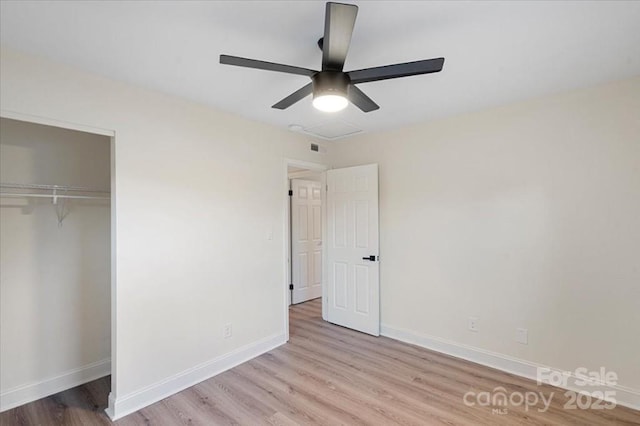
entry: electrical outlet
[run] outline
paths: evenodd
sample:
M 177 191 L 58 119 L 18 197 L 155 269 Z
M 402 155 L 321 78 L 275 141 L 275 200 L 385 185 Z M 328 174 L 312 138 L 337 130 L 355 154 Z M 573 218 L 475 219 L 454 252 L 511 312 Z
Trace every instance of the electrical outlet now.
M 516 331 L 516 342 L 527 345 L 528 343 L 528 330 L 524 328 L 517 328 Z
M 468 320 L 468 329 L 471 331 L 476 332 L 480 331 L 478 329 L 478 325 L 479 319 L 476 317 L 469 317 Z
M 227 324 L 224 326 L 223 333 L 223 337 L 226 339 L 232 337 L 232 324 Z

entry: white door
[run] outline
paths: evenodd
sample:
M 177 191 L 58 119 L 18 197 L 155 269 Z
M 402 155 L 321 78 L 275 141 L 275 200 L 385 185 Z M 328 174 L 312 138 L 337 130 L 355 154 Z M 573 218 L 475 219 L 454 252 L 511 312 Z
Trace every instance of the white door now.
M 378 164 L 367 165 L 327 171 L 327 240 L 327 287 L 327 318 L 329 322 L 378 336 L 380 328 L 379 307 L 379 273 L 378 252 L 379 248 L 378 223 Z
M 292 179 L 292 230 L 293 280 L 292 303 L 299 303 L 322 296 L 322 215 L 321 186 L 320 182 L 299 179 Z

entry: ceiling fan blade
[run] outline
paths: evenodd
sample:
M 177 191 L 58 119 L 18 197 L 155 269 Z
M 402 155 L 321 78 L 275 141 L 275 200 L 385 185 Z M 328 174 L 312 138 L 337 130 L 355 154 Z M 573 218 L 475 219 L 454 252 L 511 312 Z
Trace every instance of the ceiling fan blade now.
M 358 7 L 354 5 L 328 2 L 326 5 L 323 45 L 322 71 L 327 70 L 342 71 L 350 44 L 353 31 L 358 10 Z
M 289 107 L 309 95 L 313 93 L 313 87 L 311 82 L 305 86 L 288 96 L 272 106 L 272 108 L 279 109 L 283 110 Z
M 442 70 L 444 62 L 444 58 L 436 58 L 432 59 L 382 66 L 352 71 L 346 73 L 350 76 L 351 83 L 355 84 L 410 76 L 438 72 Z
M 220 55 L 220 63 L 223 64 L 251 68 L 273 71 L 306 76 L 310 77 L 317 73 L 317 71 L 299 67 L 282 64 L 268 62 L 264 61 L 232 56 L 222 54 L 224 55 Z
M 358 88 L 352 84 L 348 86 L 348 97 L 351 102 L 352 103 L 364 112 L 370 112 L 381 108 L 371 99 Z

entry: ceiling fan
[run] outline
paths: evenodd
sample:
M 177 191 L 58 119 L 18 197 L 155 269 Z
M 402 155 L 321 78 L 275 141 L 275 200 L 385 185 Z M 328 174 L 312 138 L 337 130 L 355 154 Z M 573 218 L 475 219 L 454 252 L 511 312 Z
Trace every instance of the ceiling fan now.
M 437 72 L 441 71 L 444 63 L 444 58 L 438 58 L 369 68 L 345 72 L 343 68 L 350 43 L 358 9 L 356 5 L 326 2 L 324 36 L 318 40 L 318 45 L 322 51 L 322 71 L 281 64 L 221 54 L 219 63 L 306 76 L 311 78 L 311 82 L 272 106 L 274 108 L 284 110 L 312 93 L 314 107 L 322 111 L 333 112 L 344 109 L 351 102 L 365 113 L 379 109 L 378 105 L 358 88 L 355 84 Z

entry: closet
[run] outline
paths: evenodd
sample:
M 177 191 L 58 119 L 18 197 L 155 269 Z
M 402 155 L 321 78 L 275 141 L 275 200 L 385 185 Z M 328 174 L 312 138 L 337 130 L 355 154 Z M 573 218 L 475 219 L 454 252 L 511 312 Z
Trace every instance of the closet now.
M 111 334 L 110 310 L 111 292 L 111 275 L 110 184 L 111 180 L 110 137 L 10 119 L 2 118 L 0 124 L 0 407 L 3 411 L 100 377 L 110 374 Z

